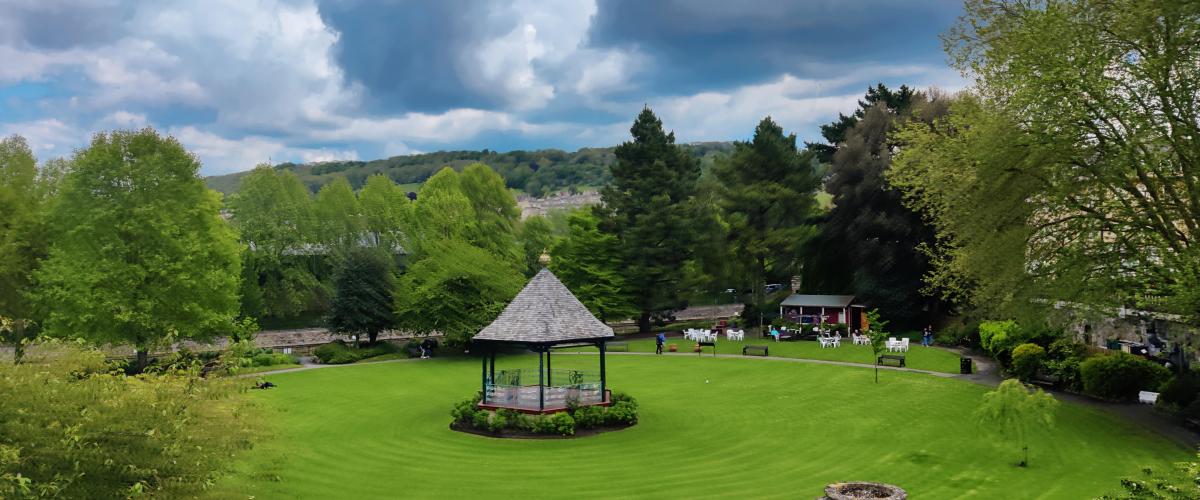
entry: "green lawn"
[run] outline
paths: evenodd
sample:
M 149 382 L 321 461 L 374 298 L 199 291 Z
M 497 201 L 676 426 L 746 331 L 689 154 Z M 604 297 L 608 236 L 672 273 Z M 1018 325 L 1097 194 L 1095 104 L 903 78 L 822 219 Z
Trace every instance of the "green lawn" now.
M 631 429 L 573 440 L 498 440 L 448 430 L 450 406 L 479 389 L 478 362 L 469 358 L 370 364 L 267 376 L 278 388 L 254 392 L 274 424 L 260 444 L 234 462 L 236 471 L 213 489 L 213 498 L 567 498 L 653 497 L 658 498 L 815 498 L 827 482 L 874 479 L 904 486 L 913 498 L 1089 498 L 1114 490 L 1121 475 L 1135 474 L 1142 465 L 1158 466 L 1188 457 L 1188 452 L 1142 430 L 1096 410 L 1064 403 L 1055 430 L 1036 432 L 1030 452 L 1031 468 L 1016 468 L 1017 450 L 997 447 L 972 422 L 970 414 L 986 388 L 972 383 L 915 373 L 885 372 L 874 385 L 870 369 L 826 365 L 679 356 L 612 356 L 608 364 L 611 387 L 639 398 L 641 423 Z M 595 369 L 595 356 L 556 356 L 554 367 Z M 510 356 L 498 360 L 502 366 L 536 366 L 536 356 Z
M 873 364 L 874 360 L 870 346 L 854 346 L 849 339 L 844 339 L 840 348 L 821 348 L 818 342 L 805 340 L 776 342 L 770 339 L 749 339 L 745 342 L 737 341 L 729 341 L 722 337 L 717 343 L 717 352 L 721 354 L 741 354 L 743 345 L 768 345 L 770 357 L 800 358 Z M 959 373 L 959 355 L 942 349 L 921 347 L 918 343 L 910 343 L 910 350 L 904 354 L 907 368 L 911 368 L 949 373 Z M 626 341 L 631 352 L 654 352 L 655 344 L 653 339 L 635 339 Z M 680 351 L 690 352 L 695 343 L 681 337 L 671 336 L 666 344 L 675 343 Z M 596 348 L 583 347 L 570 349 L 581 351 L 596 351 Z M 704 347 L 705 353 L 710 353 L 712 348 Z

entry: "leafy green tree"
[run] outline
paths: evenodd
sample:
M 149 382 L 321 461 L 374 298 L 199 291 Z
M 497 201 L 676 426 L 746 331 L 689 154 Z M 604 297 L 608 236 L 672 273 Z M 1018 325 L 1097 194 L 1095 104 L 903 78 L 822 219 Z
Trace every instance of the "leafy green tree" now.
M 50 169 L 39 172 L 34 155 L 24 139 L 18 135 L 0 140 L 0 215 L 0 267 L 0 320 L 5 323 L 0 329 L 0 341 L 15 347 L 15 361 L 20 361 L 24 344 L 36 336 L 35 312 L 29 296 L 33 286 L 33 274 L 38 265 L 38 260 L 46 256 L 49 242 L 46 236 L 45 211 L 52 198 L 57 181 L 57 176 L 43 174 L 54 173 Z
M 384 175 L 372 175 L 367 180 L 365 185 L 358 195 L 359 200 L 366 218 L 367 230 L 377 238 L 378 245 L 391 251 L 401 248 L 407 249 L 412 203 L 408 198 L 406 192 Z
M 362 243 L 367 231 L 366 220 L 362 208 L 349 182 L 342 177 L 321 188 L 317 196 L 314 207 L 317 218 L 318 239 L 330 255 L 345 251 Z
M 203 495 L 207 487 L 230 467 L 231 460 L 250 445 L 260 425 L 258 415 L 239 389 L 245 382 L 222 377 L 200 377 L 198 370 L 129 376 L 112 374 L 101 352 L 64 343 L 38 347 L 23 364 L 0 366 L 0 393 L 4 394 L 4 404 L 0 404 L 0 498 L 125 498 L 145 495 L 164 498 L 182 498 Z
M 888 321 L 883 319 L 878 310 L 873 309 L 866 312 L 867 320 L 867 328 L 865 332 L 870 342 L 870 346 L 872 350 L 873 357 L 876 361 L 875 366 L 875 382 L 878 383 L 879 364 L 877 359 L 885 352 L 890 333 L 887 330 Z
M 1004 442 L 1019 446 L 1024 456 L 1017 466 L 1024 467 L 1028 465 L 1028 447 L 1031 434 L 1040 429 L 1051 428 L 1054 424 L 1058 401 L 1040 389 L 1031 393 L 1026 386 L 1016 379 L 1009 379 L 1002 382 L 997 389 L 984 394 L 982 403 L 977 407 L 974 415 L 978 423 L 985 431 L 995 434 Z
M 615 150 L 616 162 L 612 167 L 613 182 L 602 190 L 603 205 L 597 208 L 601 223 L 601 230 L 617 237 L 622 250 L 623 272 L 628 289 L 639 311 L 638 322 L 640 332 L 649 332 L 651 325 L 650 320 L 652 313 L 680 308 L 680 268 L 692 258 L 695 236 L 692 201 L 700 171 L 698 163 L 688 152 L 675 145 L 674 134 L 665 132 L 660 121 L 649 108 L 644 108 L 631 127 L 632 140 L 619 145 Z
M 521 213 L 512 194 L 505 185 L 503 178 L 486 165 L 477 163 L 469 166 L 460 173 L 460 188 L 469 201 L 475 214 L 474 234 L 469 237 L 472 243 L 496 255 L 513 259 L 517 259 L 516 227 Z
M 460 175 L 452 169 L 447 167 L 438 172 L 422 185 L 413 209 L 413 252 L 421 256 L 427 254 L 425 247 L 444 240 L 468 240 L 470 236 L 477 234 L 475 212 L 470 200 L 462 190 Z
M 542 268 L 539 259 L 543 252 L 549 251 L 556 243 L 558 239 L 551 222 L 545 216 L 533 216 L 521 221 L 519 228 L 519 240 L 524 262 L 524 274 L 531 278 Z
M 819 184 L 812 167 L 813 155 L 797 151 L 795 134 L 784 136 L 783 129 L 768 116 L 759 123 L 750 142 L 738 142 L 727 161 L 715 163 L 712 171 L 723 187 L 721 191 L 721 205 L 729 225 L 729 241 L 732 257 L 743 260 L 742 267 L 750 271 L 755 310 L 762 310 L 765 299 L 764 288 L 769 277 L 787 278 L 797 269 L 799 250 L 817 230 L 809 221 L 816 207 L 814 194 Z
M 449 343 L 461 345 L 494 319 L 520 290 L 525 282 L 518 266 L 462 240 L 444 239 L 432 243 L 427 249 L 426 256 L 410 266 L 405 274 L 400 278 L 395 296 L 396 323 L 398 328 L 424 334 L 443 333 Z
M 934 219 L 941 236 L 951 243 L 941 269 L 960 279 L 973 304 L 983 307 L 1005 306 L 1016 310 L 1036 299 L 1039 304 L 1059 300 L 1104 307 L 1131 305 L 1178 313 L 1194 323 L 1200 308 L 1200 244 L 1200 173 L 1195 158 L 1200 157 L 1200 122 L 1195 115 L 1199 95 L 1192 82 L 1200 81 L 1200 4 L 1162 0 L 1019 2 L 996 0 L 971 0 L 960 23 L 943 39 L 954 65 L 976 81 L 974 94 L 952 109 L 949 121 L 934 129 L 915 127 L 904 136 L 905 189 L 917 207 Z M 942 181 L 969 180 L 968 186 L 942 186 Z
M 392 328 L 394 323 L 393 309 L 394 305 L 393 293 L 396 285 L 391 256 L 385 251 L 369 248 L 358 248 L 349 251 L 340 263 L 334 279 L 335 293 L 328 322 L 333 331 L 343 334 L 353 334 L 359 337 L 367 336 L 371 345 L 375 343 L 380 332 Z
M 304 262 L 302 254 L 316 242 L 317 223 L 310 195 L 294 174 L 260 165 L 243 178 L 239 192 L 231 197 L 228 205 L 232 215 L 231 219 L 246 247 L 243 256 L 242 314 L 250 316 L 286 317 L 296 315 L 324 296 L 322 285 L 310 267 Z
M 183 338 L 205 340 L 230 329 L 238 309 L 239 248 L 234 231 L 220 218 L 220 194 L 207 190 L 198 175 L 199 162 L 174 139 L 147 129 L 96 134 L 89 147 L 76 152 L 59 199 L 50 213 L 53 237 L 48 258 L 35 275 L 40 286 L 36 298 L 47 313 L 45 331 L 53 336 L 81 336 L 95 343 L 132 344 L 137 351 L 137 369 L 145 368 L 149 349 Z
M 553 247 L 550 268 L 555 274 L 590 311 L 603 321 L 626 319 L 638 313 L 626 286 L 621 270 L 623 256 L 618 238 L 598 230 L 598 221 L 594 214 L 582 211 L 570 215 L 568 234 Z

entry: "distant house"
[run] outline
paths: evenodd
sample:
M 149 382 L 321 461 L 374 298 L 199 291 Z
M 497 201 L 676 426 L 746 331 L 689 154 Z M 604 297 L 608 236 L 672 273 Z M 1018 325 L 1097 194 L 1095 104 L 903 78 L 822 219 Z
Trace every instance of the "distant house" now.
M 815 295 L 793 294 L 784 300 L 780 306 L 780 316 L 789 321 L 805 324 L 836 323 L 847 323 L 850 329 L 864 329 L 867 324 L 865 316 L 865 306 L 855 303 L 855 295 Z

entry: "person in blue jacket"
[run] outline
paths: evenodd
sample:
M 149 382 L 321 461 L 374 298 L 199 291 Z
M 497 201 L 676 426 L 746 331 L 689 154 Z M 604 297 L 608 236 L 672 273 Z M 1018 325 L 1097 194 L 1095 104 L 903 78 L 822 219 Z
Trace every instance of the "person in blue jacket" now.
M 656 354 L 663 354 L 663 348 L 665 341 L 665 335 L 663 332 L 659 332 L 656 336 Z

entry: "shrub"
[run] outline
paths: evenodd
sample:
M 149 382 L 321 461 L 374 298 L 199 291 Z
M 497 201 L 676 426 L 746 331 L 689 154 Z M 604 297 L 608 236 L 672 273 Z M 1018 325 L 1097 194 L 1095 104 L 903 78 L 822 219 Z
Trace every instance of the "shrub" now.
M 1200 375 L 1190 371 L 1175 375 L 1167 383 L 1163 385 L 1158 401 L 1162 405 L 1175 409 L 1185 409 L 1195 401 L 1200 390 Z
M 1030 343 L 1020 345 L 1013 350 L 1012 357 L 1012 370 L 1016 376 L 1022 380 L 1027 381 L 1032 380 L 1042 366 L 1046 351 L 1041 346 Z
M 553 433 L 563 435 L 565 436 L 574 435 L 576 422 L 572 416 L 566 412 L 558 412 L 551 417 L 546 421 L 550 422 Z
M 586 406 L 579 409 L 573 414 L 577 428 L 591 428 L 601 426 L 604 422 L 604 411 L 601 407 L 595 406 Z
M 491 414 L 488 410 L 476 409 L 472 415 L 472 426 L 478 429 L 489 429 L 489 421 Z
M 1080 390 L 1082 386 L 1079 373 L 1079 367 L 1082 359 L 1073 357 L 1068 359 L 1056 360 L 1052 359 L 1044 361 L 1043 365 L 1047 371 L 1057 379 L 1060 386 L 1074 390 Z
M 955 346 L 962 346 L 966 347 L 979 345 L 979 322 L 962 322 L 950 325 L 940 330 L 935 332 L 935 339 L 939 344 Z
M 252 443 L 258 422 L 257 413 L 239 389 L 246 382 L 223 377 L 201 378 L 197 372 L 147 373 L 133 377 L 110 371 L 101 352 L 55 343 L 25 355 L 21 364 L 0 363 L 0 490 L 0 498 L 125 498 L 138 491 L 150 497 L 183 498 L 196 496 L 232 463 L 231 459 Z
M 530 424 L 529 431 L 539 434 L 555 434 L 554 425 L 551 421 L 550 417 L 544 416 L 539 417 L 535 417 L 530 420 Z
M 330 364 L 343 364 L 352 363 L 361 359 L 358 352 L 357 352 L 340 341 L 322 345 L 313 350 L 313 354 L 321 363 Z
M 615 402 L 605 413 L 605 424 L 613 426 L 620 425 L 631 425 L 636 423 L 638 419 L 637 408 L 636 404 L 630 401 Z
M 631 396 L 625 393 L 621 392 L 615 392 L 610 395 L 611 402 L 615 405 L 615 404 L 623 402 L 627 402 L 635 408 L 638 406 L 636 400 Z
M 455 422 L 467 424 L 471 422 L 473 418 L 478 404 L 482 399 L 478 393 L 473 397 L 462 401 L 456 404 L 452 410 L 451 415 Z
M 1156 390 L 1169 376 L 1169 372 L 1166 368 L 1144 359 L 1124 352 L 1117 352 L 1110 355 L 1093 357 L 1080 364 L 1080 373 L 1085 393 L 1100 398 L 1110 400 L 1126 400 L 1135 398 L 1140 390 Z
M 981 346 L 989 353 L 1006 365 L 1012 349 L 1023 342 L 1027 337 L 1018 324 L 1010 319 L 1005 321 L 986 321 L 980 324 L 979 331 Z

